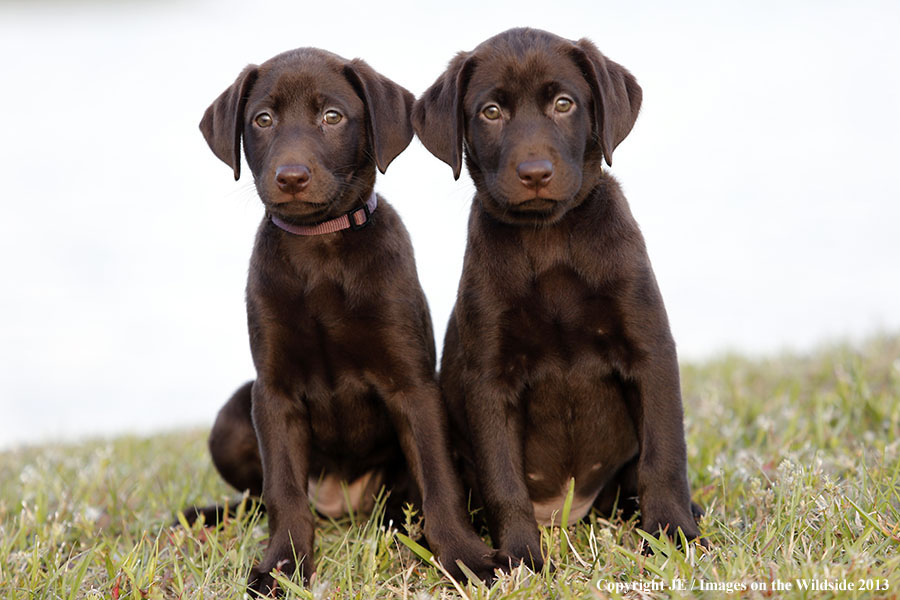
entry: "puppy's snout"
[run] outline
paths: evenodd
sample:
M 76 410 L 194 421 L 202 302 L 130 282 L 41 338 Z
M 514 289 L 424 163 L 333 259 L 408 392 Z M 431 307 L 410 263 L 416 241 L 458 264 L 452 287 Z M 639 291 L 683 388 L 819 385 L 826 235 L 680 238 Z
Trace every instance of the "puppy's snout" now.
M 525 187 L 531 189 L 538 189 L 549 184 L 554 172 L 553 165 L 549 160 L 529 160 L 521 163 L 516 167 L 516 172 L 520 180 Z
M 302 191 L 308 184 L 312 175 L 307 165 L 292 164 L 294 165 L 282 165 L 277 168 L 275 174 L 276 183 L 281 191 L 292 194 Z

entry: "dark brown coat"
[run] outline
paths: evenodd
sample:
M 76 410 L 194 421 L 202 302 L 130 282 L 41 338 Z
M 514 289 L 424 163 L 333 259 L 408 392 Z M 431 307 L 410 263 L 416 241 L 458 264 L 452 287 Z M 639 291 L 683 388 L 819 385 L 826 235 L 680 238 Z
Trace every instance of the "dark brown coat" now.
M 641 234 L 617 182 L 601 166 L 634 125 L 641 103 L 641 89 L 629 71 L 606 58 L 587 40 L 572 42 L 540 30 L 514 29 L 487 40 L 471 52 L 460 53 L 414 106 L 413 125 L 425 146 L 459 175 L 463 155 L 477 190 L 471 209 L 467 246 L 457 302 L 447 328 L 440 377 L 467 479 L 483 502 L 494 543 L 509 555 L 543 565 L 536 522 L 558 521 L 570 478 L 576 483 L 572 517 L 580 518 L 594 505 L 604 512 L 639 501 L 643 528 L 651 532 L 681 528 L 689 539 L 698 536 L 688 485 L 678 364 L 665 310 Z
M 346 510 L 338 482 L 348 482 L 355 509 L 371 508 L 371 495 L 382 483 L 394 488 L 393 501 L 415 500 L 424 514 L 426 539 L 450 571 L 461 577 L 457 558 L 482 577 L 488 577 L 499 563 L 494 552 L 477 537 L 466 517 L 463 494 L 451 464 L 446 421 L 435 376 L 435 352 L 428 307 L 418 280 L 409 236 L 395 210 L 381 197 L 365 228 L 306 237 L 286 233 L 267 218 L 260 224 L 250 266 L 247 293 L 248 326 L 257 379 L 239 390 L 221 411 L 209 440 L 213 459 L 224 478 L 238 488 L 262 495 L 269 517 L 270 541 L 262 561 L 251 570 L 249 588 L 267 593 L 275 586 L 270 570 L 293 573 L 295 554 L 304 580 L 314 573 L 313 546 L 314 514 L 308 509 L 311 495 L 320 512 L 333 517 Z M 376 167 L 382 171 L 411 141 L 411 94 L 358 60 L 349 61 L 318 49 L 301 49 L 279 55 L 259 66 L 250 65 L 207 110 L 200 127 L 212 150 L 239 175 L 241 138 L 257 190 L 269 214 L 296 225 L 319 223 L 360 208 L 373 189 Z M 415 486 L 405 486 L 409 474 Z

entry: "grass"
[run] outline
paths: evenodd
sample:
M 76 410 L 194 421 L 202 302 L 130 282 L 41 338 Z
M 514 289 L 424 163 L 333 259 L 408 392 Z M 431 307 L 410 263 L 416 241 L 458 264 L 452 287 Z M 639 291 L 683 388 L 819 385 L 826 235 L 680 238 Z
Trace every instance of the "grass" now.
M 416 554 L 416 547 L 376 520 L 320 521 L 316 544 L 317 578 L 307 590 L 285 581 L 289 597 L 310 599 L 433 598 L 508 599 L 549 598 L 678 598 L 735 596 L 748 597 L 900 597 L 900 337 L 882 337 L 856 347 L 833 346 L 811 355 L 752 360 L 734 356 L 682 368 L 693 497 L 708 510 L 700 526 L 712 547 L 707 551 L 690 543 L 683 552 L 666 539 L 657 540 L 637 530 L 634 522 L 592 514 L 589 522 L 543 530 L 543 545 L 556 568 L 536 574 L 520 567 L 491 586 L 455 583 Z M 18 449 L 0 454 L 0 599 L 39 598 L 83 599 L 240 598 L 251 563 L 260 558 L 266 537 L 266 521 L 251 510 L 217 528 L 169 529 L 175 508 L 229 498 L 232 493 L 218 478 L 208 459 L 203 430 L 141 439 L 131 437 L 73 445 Z M 655 549 L 651 556 L 641 555 L 642 542 Z

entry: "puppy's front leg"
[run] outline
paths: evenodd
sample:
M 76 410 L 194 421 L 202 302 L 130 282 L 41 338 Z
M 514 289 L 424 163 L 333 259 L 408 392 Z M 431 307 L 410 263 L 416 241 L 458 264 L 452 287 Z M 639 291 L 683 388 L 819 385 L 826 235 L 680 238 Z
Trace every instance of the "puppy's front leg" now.
M 433 380 L 419 383 L 403 389 L 390 389 L 387 382 L 381 382 L 380 390 L 385 398 L 409 468 L 422 496 L 425 536 L 446 569 L 456 578 L 465 577 L 455 562 L 459 559 L 482 580 L 493 580 L 494 569 L 506 567 L 509 561 L 503 561 L 498 553 L 487 546 L 474 531 L 466 515 L 462 487 L 451 460 L 446 418 L 440 398 L 439 388 Z
M 490 294 L 460 291 L 459 302 L 449 323 L 444 348 L 445 356 L 459 356 L 462 366 L 441 374 L 450 381 L 459 378 L 479 487 L 494 545 L 517 561 L 526 561 L 536 572 L 543 569 L 539 530 L 525 480 L 523 413 L 520 398 L 524 385 L 524 371 L 512 364 L 499 345 L 499 336 L 482 334 L 501 331 L 501 313 L 494 304 L 479 302 L 478 298 L 495 296 Z
M 674 342 L 671 336 L 665 310 L 654 279 L 651 272 L 638 292 L 641 302 L 633 303 L 635 309 L 627 326 L 636 336 L 637 343 L 645 353 L 630 377 L 637 386 L 640 401 L 638 431 L 640 450 L 637 468 L 638 495 L 643 529 L 654 534 L 661 530 L 667 531 L 668 535 L 675 536 L 677 528 L 681 528 L 688 540 L 699 537 L 699 531 L 693 516 L 687 473 L 687 462 L 679 372 Z
M 654 534 L 661 530 L 666 531 L 669 536 L 675 536 L 677 528 L 681 528 L 687 538 L 692 539 L 699 537 L 699 531 L 693 516 L 687 473 L 687 462 L 677 364 L 672 351 L 671 356 L 658 356 L 653 359 L 654 365 L 641 370 L 636 378 L 639 389 L 642 416 L 639 433 L 641 451 L 638 463 L 638 494 L 641 512 L 642 529 Z
M 252 418 L 259 442 L 263 471 L 263 499 L 268 513 L 270 540 L 262 561 L 250 571 L 248 589 L 264 595 L 277 591 L 275 582 L 270 573 L 275 568 L 291 577 L 296 567 L 295 557 L 301 561 L 300 570 L 305 583 L 315 570 L 313 555 L 314 518 L 309 507 L 308 484 L 310 440 L 310 425 L 305 405 L 285 390 L 261 379 L 257 379 L 252 388 Z
M 543 568 L 540 538 L 533 506 L 525 482 L 522 414 L 518 403 L 518 392 L 502 382 L 478 379 L 465 385 L 465 405 L 480 488 L 485 506 L 488 523 L 496 545 L 514 559 L 523 560 L 537 572 Z

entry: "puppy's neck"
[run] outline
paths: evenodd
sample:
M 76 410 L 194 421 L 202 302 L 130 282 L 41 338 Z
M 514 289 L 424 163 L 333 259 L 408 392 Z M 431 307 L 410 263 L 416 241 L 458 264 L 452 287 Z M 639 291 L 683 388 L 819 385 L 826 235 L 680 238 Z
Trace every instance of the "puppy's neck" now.
M 357 231 L 369 225 L 372 215 L 377 207 L 377 197 L 373 189 L 361 207 L 357 207 L 337 217 L 312 225 L 297 225 L 286 221 L 274 214 L 269 214 L 268 217 L 275 226 L 287 233 L 298 236 L 315 236 L 326 235 L 349 229 Z

